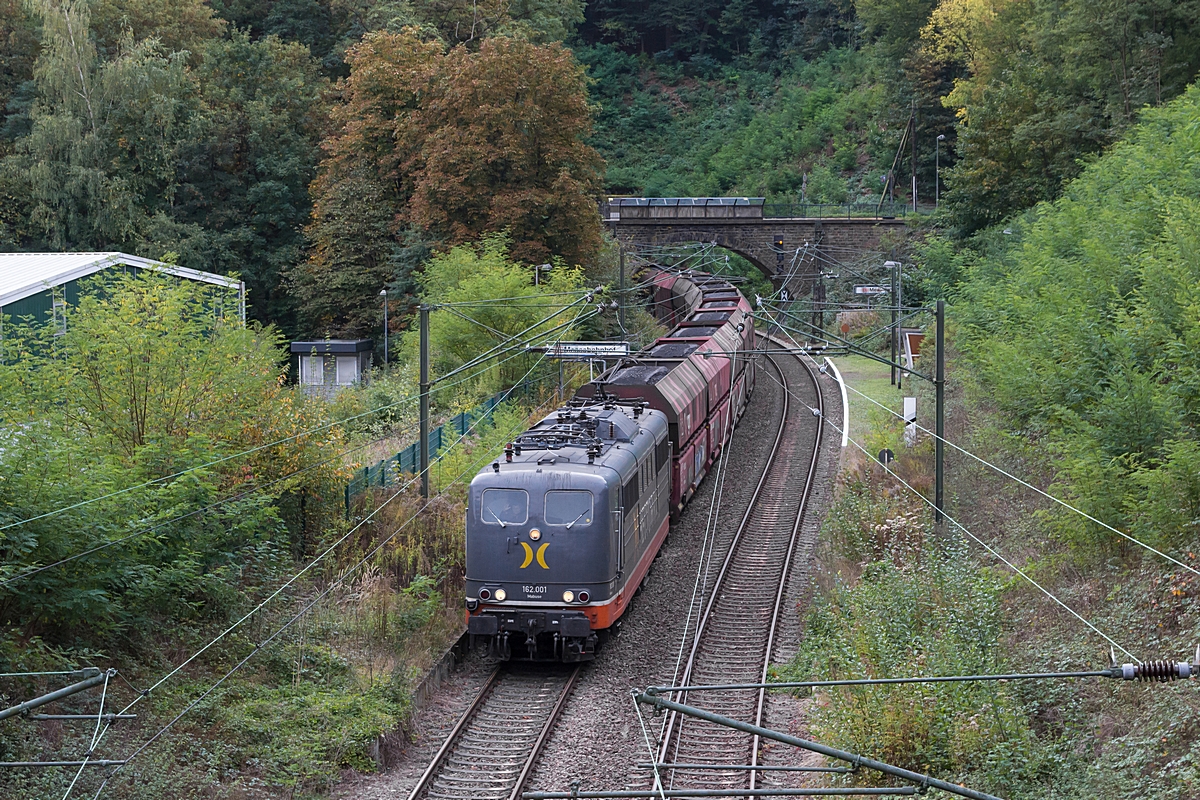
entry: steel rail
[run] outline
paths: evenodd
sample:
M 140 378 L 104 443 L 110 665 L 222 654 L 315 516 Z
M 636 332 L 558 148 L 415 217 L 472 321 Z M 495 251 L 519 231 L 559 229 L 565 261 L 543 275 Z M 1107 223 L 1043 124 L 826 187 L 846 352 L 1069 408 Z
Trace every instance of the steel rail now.
M 417 800 L 418 796 L 427 788 L 429 783 L 436 774 L 441 762 L 457 740 L 459 735 L 481 706 L 499 679 L 502 667 L 498 665 L 491 674 L 472 702 L 458 720 L 408 796 L 408 800 Z
M 766 683 L 773 654 L 782 604 L 790 573 L 797 540 L 803 523 L 816 474 L 822 446 L 824 425 L 817 424 L 813 452 L 790 539 L 773 610 L 760 678 L 760 683 Z M 809 365 L 797 356 L 796 361 L 805 369 L 816 390 L 816 410 L 824 416 L 824 399 L 817 376 Z M 756 704 L 755 725 L 762 727 L 766 698 L 766 689 L 759 689 Z M 759 763 L 759 752 L 760 738 L 756 733 L 753 737 L 751 749 L 751 767 L 757 767 Z M 756 788 L 758 773 L 751 768 L 749 775 L 751 790 Z
M 918 788 L 913 786 L 891 787 L 823 787 L 800 789 L 778 789 L 756 790 L 741 789 L 723 790 L 688 789 L 684 790 L 651 790 L 530 792 L 522 795 L 523 800 L 572 800 L 579 798 L 602 800 L 620 800 L 626 798 L 683 798 L 693 800 L 700 798 L 793 797 L 828 796 L 905 796 L 919 794 Z
M 509 796 L 509 800 L 519 800 L 525 783 L 559 716 L 573 688 L 582 667 L 581 663 L 575 667 L 540 732 Z
M 1124 678 L 1124 673 L 1121 665 L 1102 670 L 1036 673 L 1014 673 L 942 676 L 921 676 L 890 678 L 849 679 L 731 684 L 707 684 L 679 686 L 650 687 L 645 691 L 647 695 L 710 691 L 763 690 L 785 690 L 807 688 L 933 683 L 1066 679 L 1077 679 L 1098 677 L 1113 678 Z M 1178 662 L 1189 667 L 1189 675 L 1182 677 L 1191 677 L 1190 665 L 1185 662 Z M 1167 662 L 1172 667 L 1178 668 L 1178 664 Z M 1128 665 L 1136 669 L 1136 665 Z
M 719 770 L 723 771 L 738 770 L 776 771 L 785 772 L 810 772 L 843 774 L 855 772 L 852 768 L 840 767 L 771 766 L 762 766 L 719 764 L 654 763 L 638 763 L 638 767 L 649 769 L 654 768 L 679 770 L 683 771 L 704 770 Z
M 768 347 L 765 351 L 767 361 L 778 374 L 784 390 L 780 424 L 762 473 L 732 540 L 703 611 L 680 683 L 688 683 L 697 665 L 702 641 L 710 629 L 709 623 L 713 616 L 721 591 L 756 511 L 764 488 L 778 465 L 778 459 L 785 432 L 790 424 L 796 424 L 800 418 L 792 416 L 793 410 L 785 373 L 771 352 L 770 345 L 783 346 L 774 337 L 762 336 Z M 816 433 L 803 489 L 792 520 L 778 582 L 770 608 L 770 620 L 760 673 L 761 680 L 765 682 L 775 647 L 783 603 L 808 502 L 815 480 L 822 441 L 820 427 Z M 666 763 L 672 745 L 678 754 L 683 723 L 673 710 L 668 718 L 657 761 Z M 756 791 L 757 771 L 763 768 L 759 763 L 759 737 L 755 734 L 750 741 L 750 762 L 746 767 L 749 774 L 749 790 Z M 811 381 L 816 393 L 817 408 L 823 410 L 824 402 L 819 380 L 810 367 L 797 357 L 796 361 Z M 755 722 L 761 724 L 764 712 L 766 692 L 761 691 L 755 705 Z
M 502 666 L 498 666 L 453 727 L 408 796 L 409 800 L 438 794 L 437 778 L 444 775 L 453 761 L 452 756 L 460 745 L 470 746 L 469 739 L 472 728 L 478 718 L 483 717 L 482 726 L 490 725 L 484 708 L 503 686 L 506 678 L 519 680 L 524 673 L 510 673 Z M 529 749 L 518 761 L 511 758 L 513 747 L 520 749 L 526 739 L 518 741 L 520 735 L 515 733 L 513 742 L 507 743 L 495 731 L 486 734 L 492 750 L 498 752 L 492 772 L 498 772 L 519 767 L 514 784 L 500 796 L 515 800 L 519 800 L 525 783 L 531 773 L 541 752 L 548 740 L 582 669 L 582 663 L 574 668 L 558 691 L 557 696 Z M 471 765 L 482 773 L 487 771 L 489 764 L 483 759 Z M 509 758 L 505 759 L 503 752 L 506 744 L 510 745 L 508 749 Z
M 689 654 L 679 683 L 688 683 L 696 662 L 696 657 L 714 605 L 718 597 L 720 588 L 741 538 L 777 457 L 780 443 L 787 426 L 790 408 L 790 393 L 784 392 L 782 400 L 783 404 L 778 429 L 758 482 L 736 531 L 698 622 Z M 673 712 L 669 715 L 656 762 L 668 761 L 668 754 L 679 715 Z M 784 381 L 783 374 L 775 361 L 768 356 L 767 361 L 780 375 L 780 382 Z

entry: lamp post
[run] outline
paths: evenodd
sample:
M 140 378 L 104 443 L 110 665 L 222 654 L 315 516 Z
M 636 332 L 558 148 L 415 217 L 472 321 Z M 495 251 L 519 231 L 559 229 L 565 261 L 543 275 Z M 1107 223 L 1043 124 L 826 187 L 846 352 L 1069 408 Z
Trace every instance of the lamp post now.
M 935 208 L 939 207 L 940 199 L 940 142 L 945 139 L 945 134 L 940 134 L 936 137 L 935 146 Z
M 389 337 L 388 318 L 387 289 L 382 289 L 378 295 L 383 299 L 383 318 L 384 322 L 383 329 L 383 358 L 385 373 L 388 369 L 388 341 Z
M 543 270 L 549 271 L 552 267 L 552 264 L 546 263 L 534 267 L 535 287 L 540 286 L 540 275 Z

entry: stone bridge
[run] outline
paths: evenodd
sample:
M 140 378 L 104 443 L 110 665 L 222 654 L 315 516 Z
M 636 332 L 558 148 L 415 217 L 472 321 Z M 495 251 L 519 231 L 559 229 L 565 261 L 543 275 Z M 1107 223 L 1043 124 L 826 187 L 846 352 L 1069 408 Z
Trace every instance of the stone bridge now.
M 904 237 L 908 229 L 904 219 L 876 217 L 876 206 L 769 206 L 760 198 L 614 198 L 601 210 L 605 223 L 620 243 L 637 248 L 699 242 L 712 243 L 745 257 L 770 279 L 777 290 L 787 287 L 794 297 L 807 293 L 814 288 L 814 278 L 822 264 L 854 260 L 873 252 L 891 249 L 891 242 Z M 816 210 L 819 216 L 775 216 L 771 213 L 809 212 Z

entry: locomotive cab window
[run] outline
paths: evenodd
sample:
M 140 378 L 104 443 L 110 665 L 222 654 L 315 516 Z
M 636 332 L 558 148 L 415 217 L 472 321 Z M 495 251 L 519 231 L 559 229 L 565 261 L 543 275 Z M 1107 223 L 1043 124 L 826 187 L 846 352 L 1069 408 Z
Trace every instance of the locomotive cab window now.
M 593 494 L 588 490 L 555 490 L 546 492 L 545 507 L 545 522 L 549 525 L 564 525 L 569 529 L 573 527 L 590 525 L 593 518 Z
M 480 507 L 481 519 L 485 524 L 497 525 L 504 527 L 510 524 L 521 524 L 527 521 L 528 515 L 528 495 L 525 490 L 517 489 L 486 489 L 483 493 Z

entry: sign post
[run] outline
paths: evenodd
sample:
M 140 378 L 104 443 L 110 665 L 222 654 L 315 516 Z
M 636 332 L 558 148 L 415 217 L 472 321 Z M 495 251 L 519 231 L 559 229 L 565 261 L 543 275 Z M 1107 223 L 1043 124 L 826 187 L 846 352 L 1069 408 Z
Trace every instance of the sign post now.
M 600 342 L 575 341 L 571 342 L 558 342 L 550 346 L 526 348 L 531 352 L 543 352 L 547 358 L 560 360 L 560 397 L 564 389 L 561 364 L 565 361 L 578 362 L 587 362 L 589 366 L 589 380 L 594 379 L 593 368 L 596 362 L 600 362 L 606 371 L 608 359 L 627 357 L 630 353 L 629 342 Z

